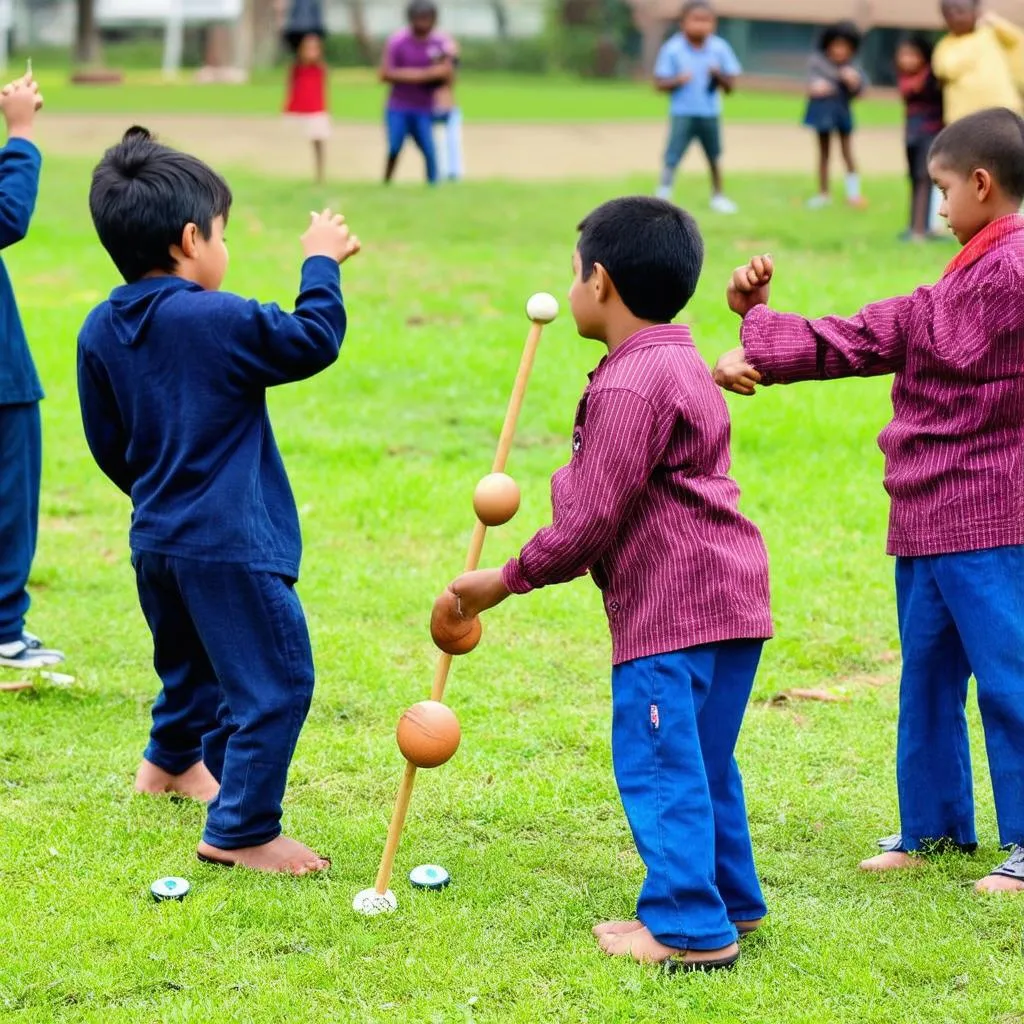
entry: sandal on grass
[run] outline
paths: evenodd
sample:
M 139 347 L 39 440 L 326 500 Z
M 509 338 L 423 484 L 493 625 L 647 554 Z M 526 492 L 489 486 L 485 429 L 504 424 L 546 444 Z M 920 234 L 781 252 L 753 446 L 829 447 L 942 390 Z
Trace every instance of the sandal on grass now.
M 687 960 L 682 956 L 672 957 L 662 962 L 663 968 L 667 974 L 684 973 L 710 972 L 720 970 L 725 970 L 733 968 L 740 956 L 739 950 L 730 956 L 721 958 L 704 960 Z
M 1002 864 L 990 871 L 986 878 L 1006 878 L 1020 884 L 1017 886 L 993 886 L 992 889 L 1001 889 L 1005 891 L 1019 891 L 1024 888 L 1024 846 L 1016 845 L 1011 848 L 1010 855 Z M 991 891 L 985 884 L 985 878 L 977 885 L 978 891 Z
M 977 842 L 963 844 L 956 842 L 948 836 L 922 840 L 920 850 L 910 850 L 903 841 L 902 834 L 899 833 L 878 839 L 877 846 L 884 852 L 891 852 L 911 854 L 938 854 L 950 852 L 958 852 L 966 854 L 973 854 L 977 849 Z

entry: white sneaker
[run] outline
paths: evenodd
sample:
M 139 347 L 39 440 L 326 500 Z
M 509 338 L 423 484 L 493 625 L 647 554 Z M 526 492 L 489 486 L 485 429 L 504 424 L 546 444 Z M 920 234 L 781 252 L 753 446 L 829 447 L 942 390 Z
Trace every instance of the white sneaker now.
M 711 209 L 717 213 L 730 215 L 738 213 L 738 206 L 724 195 L 715 195 L 711 201 Z
M 672 199 L 673 190 L 671 186 L 659 185 L 655 194 L 658 199 L 669 201 Z
M 809 209 L 821 209 L 830 206 L 833 202 L 831 195 L 819 194 L 810 198 L 806 204 Z
M 61 663 L 64 659 L 61 654 L 43 649 L 32 649 L 22 641 L 16 641 L 5 645 L 0 645 L 0 667 L 28 670 L 42 669 Z

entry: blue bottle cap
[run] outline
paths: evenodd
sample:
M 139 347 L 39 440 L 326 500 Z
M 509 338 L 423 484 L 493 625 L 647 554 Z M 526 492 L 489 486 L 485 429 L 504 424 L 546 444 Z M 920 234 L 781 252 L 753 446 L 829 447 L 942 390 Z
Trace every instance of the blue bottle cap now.
M 416 867 L 410 872 L 409 879 L 411 884 L 414 888 L 432 890 L 440 890 L 446 887 L 451 881 L 449 873 L 443 867 L 436 865 L 421 865 Z
M 172 900 L 182 901 L 190 890 L 190 883 L 185 879 L 178 877 L 167 877 L 156 880 L 151 886 L 151 894 L 156 901 Z

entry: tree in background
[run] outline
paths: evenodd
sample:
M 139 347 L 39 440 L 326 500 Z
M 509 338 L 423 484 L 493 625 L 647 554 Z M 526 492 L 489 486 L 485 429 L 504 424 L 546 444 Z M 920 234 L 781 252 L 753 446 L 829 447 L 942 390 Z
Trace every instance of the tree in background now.
M 95 16 L 95 0 L 77 0 L 76 19 L 76 40 L 74 57 L 77 64 L 87 66 L 93 66 L 99 64 L 102 59 L 102 47 Z

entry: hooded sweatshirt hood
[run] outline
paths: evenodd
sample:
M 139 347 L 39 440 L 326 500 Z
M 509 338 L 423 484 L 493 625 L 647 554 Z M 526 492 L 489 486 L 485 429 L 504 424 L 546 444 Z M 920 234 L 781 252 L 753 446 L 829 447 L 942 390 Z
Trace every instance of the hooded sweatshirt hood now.
M 106 310 L 108 325 L 121 345 L 130 346 L 141 344 L 145 339 L 156 312 L 167 299 L 184 290 L 203 291 L 199 284 L 171 275 L 159 277 L 148 278 L 118 287 L 111 293 Z

